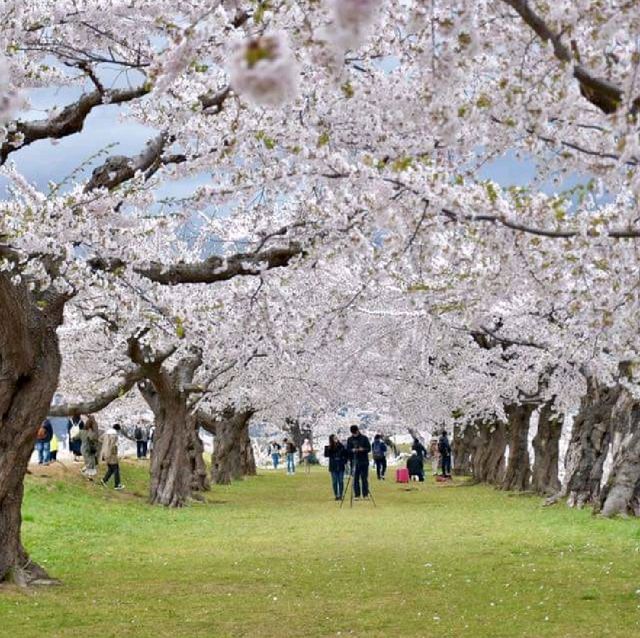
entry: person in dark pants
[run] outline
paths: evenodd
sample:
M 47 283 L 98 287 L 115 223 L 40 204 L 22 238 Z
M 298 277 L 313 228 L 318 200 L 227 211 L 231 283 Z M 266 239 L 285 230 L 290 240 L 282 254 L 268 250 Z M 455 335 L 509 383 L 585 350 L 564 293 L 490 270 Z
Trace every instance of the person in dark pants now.
M 446 430 L 443 430 L 438 442 L 438 448 L 441 458 L 442 476 L 446 478 L 451 478 L 451 447 L 448 439 Z
M 360 432 L 358 426 L 352 425 L 350 429 L 351 435 L 347 441 L 347 454 L 351 459 L 353 478 L 353 483 L 354 495 L 356 499 L 369 497 L 368 475 L 369 461 L 369 453 L 371 449 L 370 439 Z
M 146 427 L 138 425 L 134 431 L 134 436 L 136 443 L 137 453 L 137 457 L 139 460 L 146 459 L 147 455 L 148 443 L 148 431 Z
M 333 493 L 336 501 L 341 500 L 344 492 L 344 477 L 346 461 L 346 450 L 335 434 L 331 434 L 329 438 L 329 444 L 324 449 L 324 456 L 329 458 L 329 471 L 331 474 Z
M 381 435 L 376 433 L 372 446 L 372 455 L 376 468 L 377 480 L 385 480 L 385 475 L 387 467 L 387 462 L 386 457 L 387 447 Z
M 411 456 L 407 459 L 406 464 L 407 469 L 412 480 L 416 477 L 418 481 L 423 482 L 424 480 L 424 462 L 421 456 L 417 454 L 416 450 L 412 450 Z
M 101 460 L 107 464 L 107 472 L 101 482 L 102 485 L 106 487 L 108 482 L 113 475 L 114 477 L 115 489 L 120 490 L 125 488 L 121 482 L 120 475 L 118 453 L 118 437 L 121 429 L 120 425 L 116 423 L 113 427 L 107 430 L 102 442 L 101 455 Z

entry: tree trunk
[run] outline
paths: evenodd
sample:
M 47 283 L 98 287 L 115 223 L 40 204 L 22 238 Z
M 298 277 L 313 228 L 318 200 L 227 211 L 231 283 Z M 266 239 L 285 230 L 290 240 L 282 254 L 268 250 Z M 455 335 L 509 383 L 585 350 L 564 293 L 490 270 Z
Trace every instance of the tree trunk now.
M 605 516 L 625 515 L 630 514 L 636 516 L 640 515 L 640 403 L 634 400 L 628 391 L 623 390 L 612 412 L 612 421 L 615 429 L 614 440 L 614 451 L 612 469 L 609 477 L 599 497 L 598 509 Z
M 189 415 L 188 426 L 189 439 L 187 451 L 190 459 L 191 477 L 191 489 L 195 492 L 210 491 L 210 483 L 206 466 L 204 459 L 204 447 L 201 439 L 199 435 L 199 428 L 194 417 Z
M 300 463 L 302 460 L 302 447 L 305 439 L 312 441 L 313 436 L 311 428 L 301 426 L 300 421 L 296 418 L 287 417 L 285 420 L 285 430 L 289 435 L 292 441 L 296 447 L 298 452 Z
M 474 480 L 496 485 L 500 485 L 503 479 L 505 466 L 505 454 L 507 442 L 506 435 L 506 428 L 503 422 L 497 420 L 488 422 L 484 421 L 478 424 L 478 446 L 472 461 L 474 473 Z
M 173 507 L 182 507 L 192 496 L 192 459 L 188 450 L 197 444 L 192 431 L 195 427 L 187 406 L 188 390 L 197 369 L 202 363 L 201 353 L 196 350 L 179 361 L 171 372 L 166 371 L 161 364 L 147 363 L 154 359 L 147 348 L 141 348 L 139 343 L 130 343 L 130 357 L 140 365 L 147 365 L 148 379 L 138 384 L 141 392 L 154 414 L 155 426 L 154 442 L 150 468 L 150 503 Z
M 472 475 L 472 459 L 477 443 L 478 433 L 474 423 L 468 423 L 461 425 L 455 425 L 453 432 L 453 473 L 457 475 Z
M 223 413 L 223 418 L 216 421 L 215 430 L 214 448 L 212 456 L 211 480 L 217 484 L 230 484 L 232 480 L 239 480 L 248 473 L 256 474 L 255 461 L 248 431 L 248 425 L 254 411 L 250 409 L 236 412 L 231 408 Z
M 537 432 L 532 442 L 535 455 L 530 488 L 538 494 L 547 495 L 556 494 L 560 489 L 560 482 L 558 476 L 559 448 L 563 421 L 562 416 L 553 412 L 553 402 L 549 401 L 540 408 Z
M 47 578 L 46 571 L 30 561 L 21 541 L 21 508 L 24 488 L 23 481 L 35 443 L 37 431 L 47 412 L 57 385 L 61 363 L 56 329 L 62 322 L 64 304 L 69 297 L 49 295 L 39 299 L 45 303 L 38 307 L 32 295 L 23 285 L 14 286 L 7 275 L 0 273 L 0 577 L 0 581 L 10 580 L 22 584 L 34 583 Z
M 564 487 L 561 494 L 566 494 L 568 506 L 581 508 L 586 504 L 596 503 L 599 497 L 604 465 L 612 435 L 611 418 L 612 410 L 620 394 L 621 386 L 607 388 L 597 385 L 593 380 L 588 379 L 588 394 L 583 399 L 580 410 L 574 421 L 572 434 L 565 462 L 567 470 Z
M 503 490 L 518 491 L 528 491 L 531 475 L 528 448 L 528 435 L 531 416 L 537 405 L 528 403 L 526 404 L 515 404 L 506 407 L 509 454 L 507 468 L 501 486 Z
M 188 449 L 193 440 L 189 431 L 186 397 L 169 386 L 157 386 L 147 381 L 139 384 L 142 395 L 154 413 L 155 427 L 154 441 L 150 467 L 150 492 L 149 499 L 152 504 L 176 507 L 184 506 L 191 496 L 191 461 L 188 453 Z

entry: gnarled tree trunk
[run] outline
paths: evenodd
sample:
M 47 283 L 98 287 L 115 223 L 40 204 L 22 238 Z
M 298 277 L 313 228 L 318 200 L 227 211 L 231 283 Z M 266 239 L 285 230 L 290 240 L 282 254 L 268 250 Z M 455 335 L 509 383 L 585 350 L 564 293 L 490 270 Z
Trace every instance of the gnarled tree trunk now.
M 154 357 L 136 341 L 130 343 L 130 357 L 140 365 L 147 365 L 147 380 L 138 384 L 141 392 L 154 414 L 155 430 L 150 469 L 150 503 L 173 507 L 181 507 L 190 499 L 192 492 L 192 460 L 188 451 L 195 443 L 192 432 L 194 421 L 190 418 L 187 402 L 189 393 L 188 388 L 192 382 L 195 372 L 202 362 L 201 353 L 195 349 L 191 355 L 180 360 L 171 372 L 166 371 L 163 366 L 149 363 Z
M 506 435 L 506 428 L 504 422 L 496 420 L 494 421 L 484 421 L 478 423 L 478 445 L 472 461 L 475 481 L 501 485 L 504 475 L 505 463 L 505 454 L 507 442 Z
M 501 485 L 501 489 L 515 491 L 528 491 L 531 474 L 528 447 L 528 436 L 531 415 L 537 406 L 531 403 L 510 405 L 506 407 L 509 454 L 507 467 Z
M 256 466 L 248 430 L 249 422 L 254 413 L 254 409 L 248 409 L 237 411 L 230 408 L 224 411 L 222 418 L 215 421 L 215 434 L 211 473 L 212 482 L 219 484 L 230 484 L 232 480 L 240 480 L 244 475 L 256 474 Z
M 494 485 L 500 485 L 504 476 L 504 457 L 507 446 L 507 434 L 505 424 L 501 421 L 484 421 L 478 424 L 478 446 L 473 459 L 473 478 L 477 481 Z
M 35 443 L 37 430 L 45 417 L 57 385 L 61 362 L 56 331 L 62 320 L 64 304 L 68 298 L 63 296 L 42 296 L 40 308 L 25 285 L 13 285 L 6 274 L 0 273 L 0 581 L 12 580 L 21 584 L 28 584 L 46 578 L 46 572 L 30 560 L 21 542 L 21 510 L 24 478 Z
M 599 386 L 594 380 L 588 379 L 588 394 L 583 399 L 580 410 L 574 421 L 572 434 L 565 462 L 566 468 L 565 485 L 561 493 L 567 495 L 568 506 L 582 507 L 586 504 L 596 503 L 599 497 L 604 465 L 612 435 L 611 413 L 621 391 L 621 386 L 607 387 Z
M 597 509 L 605 516 L 624 515 L 630 514 L 636 516 L 640 515 L 640 403 L 633 398 L 628 391 L 622 390 L 612 413 L 612 420 L 615 431 L 614 438 L 614 450 L 612 468 L 608 479 L 601 492 Z
M 478 433 L 474 423 L 468 423 L 461 425 L 454 425 L 452 450 L 453 454 L 453 473 L 457 475 L 472 475 L 472 459 L 477 445 Z
M 540 408 L 537 432 L 532 441 L 534 452 L 534 462 L 531 480 L 531 489 L 540 495 L 555 495 L 560 489 L 560 483 L 558 475 L 559 449 L 563 421 L 562 416 L 553 412 L 553 402 L 549 401 Z

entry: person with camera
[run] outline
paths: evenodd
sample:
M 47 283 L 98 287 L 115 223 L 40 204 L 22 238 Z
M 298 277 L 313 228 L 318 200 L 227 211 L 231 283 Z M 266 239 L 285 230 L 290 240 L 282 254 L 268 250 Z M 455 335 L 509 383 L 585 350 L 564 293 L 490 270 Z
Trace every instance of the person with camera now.
M 351 460 L 353 479 L 353 487 L 355 499 L 364 498 L 369 498 L 368 472 L 369 466 L 369 453 L 371 450 L 371 444 L 368 438 L 360 432 L 357 425 L 352 425 L 350 429 L 351 435 L 347 441 L 347 454 Z
M 344 446 L 335 434 L 331 434 L 329 438 L 329 444 L 324 449 L 324 456 L 329 459 L 329 471 L 331 475 L 333 492 L 336 501 L 341 500 L 343 496 L 344 486 L 344 477 L 347 453 Z

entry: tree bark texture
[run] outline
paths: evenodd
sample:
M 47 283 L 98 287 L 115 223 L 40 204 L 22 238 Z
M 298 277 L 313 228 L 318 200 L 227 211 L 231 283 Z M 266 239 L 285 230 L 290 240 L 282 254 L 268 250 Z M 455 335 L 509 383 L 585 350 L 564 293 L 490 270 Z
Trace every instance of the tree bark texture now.
M 612 421 L 614 430 L 613 459 L 611 472 L 606 483 L 602 489 L 597 508 L 603 516 L 628 515 L 640 516 L 640 402 L 634 400 L 628 391 L 622 390 L 617 402 L 612 411 Z
M 187 449 L 190 461 L 191 475 L 191 489 L 195 492 L 210 491 L 210 483 L 207 468 L 204 459 L 204 447 L 201 439 L 199 435 L 199 428 L 194 417 L 190 414 L 188 425 L 189 440 Z
M 249 422 L 254 413 L 253 409 L 248 409 L 237 411 L 229 407 L 223 414 L 221 419 L 216 420 L 214 446 L 212 458 L 211 480 L 217 484 L 230 484 L 232 480 L 238 480 L 247 475 L 256 474 L 256 466 L 248 430 Z
M 151 503 L 172 507 L 180 507 L 186 504 L 192 493 L 192 461 L 189 450 L 196 444 L 192 433 L 193 421 L 190 417 L 187 404 L 188 392 L 185 388 L 191 384 L 196 370 L 202 363 L 201 352 L 195 352 L 180 360 L 170 373 L 161 365 L 149 365 L 146 381 L 139 383 L 139 388 L 146 402 L 154 413 L 155 427 L 154 442 L 150 470 L 151 475 L 149 499 Z M 152 358 L 139 347 L 130 353 L 136 363 L 142 364 Z
M 468 423 L 461 425 L 455 425 L 453 431 L 453 443 L 452 447 L 453 457 L 453 473 L 457 475 L 463 475 L 467 476 L 472 474 L 472 459 L 477 446 L 478 432 L 474 423 Z
M 505 463 L 505 454 L 507 442 L 506 424 L 499 420 L 478 422 L 478 447 L 472 460 L 474 475 L 474 480 L 500 486 L 504 477 Z
M 547 402 L 540 409 L 537 432 L 533 439 L 532 444 L 534 451 L 534 461 L 531 482 L 531 489 L 538 494 L 551 496 L 560 490 L 560 483 L 558 475 L 559 461 L 559 446 L 562 430 L 563 421 L 562 416 L 553 412 L 553 402 Z
M 69 297 L 52 295 L 41 297 L 39 306 L 24 284 L 14 285 L 7 274 L 0 273 L 0 581 L 9 580 L 23 584 L 30 584 L 46 578 L 46 572 L 31 561 L 21 542 L 21 508 L 24 488 L 23 483 L 40 424 L 45 418 L 58 382 L 61 361 L 56 330 L 62 321 L 64 304 Z
M 528 447 L 528 435 L 531 416 L 537 405 L 530 403 L 523 404 L 514 404 L 506 407 L 507 421 L 507 432 L 509 451 L 507 467 L 501 485 L 501 489 L 513 491 L 528 491 L 531 475 Z
M 565 461 L 566 469 L 565 485 L 561 493 L 567 496 L 568 506 L 581 508 L 588 504 L 592 504 L 598 502 L 603 474 L 603 469 L 612 435 L 612 410 L 617 401 L 621 391 L 621 386 L 602 387 L 589 378 L 587 395 L 583 399 L 580 410 L 574 421 L 572 433 Z

